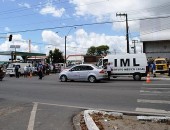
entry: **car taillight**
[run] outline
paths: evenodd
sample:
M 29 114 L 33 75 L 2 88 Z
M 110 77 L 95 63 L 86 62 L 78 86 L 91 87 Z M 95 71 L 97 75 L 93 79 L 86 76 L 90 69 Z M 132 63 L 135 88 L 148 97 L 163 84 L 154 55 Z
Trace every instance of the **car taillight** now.
M 104 72 L 106 71 L 102 70 L 98 73 L 106 73 Z

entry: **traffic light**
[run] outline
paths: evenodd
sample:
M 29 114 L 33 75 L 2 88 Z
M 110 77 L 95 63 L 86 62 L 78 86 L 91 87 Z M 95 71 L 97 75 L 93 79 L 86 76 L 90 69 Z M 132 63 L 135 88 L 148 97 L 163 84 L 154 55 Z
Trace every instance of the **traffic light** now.
M 9 36 L 9 41 L 12 41 L 12 37 L 13 37 L 11 33 Z

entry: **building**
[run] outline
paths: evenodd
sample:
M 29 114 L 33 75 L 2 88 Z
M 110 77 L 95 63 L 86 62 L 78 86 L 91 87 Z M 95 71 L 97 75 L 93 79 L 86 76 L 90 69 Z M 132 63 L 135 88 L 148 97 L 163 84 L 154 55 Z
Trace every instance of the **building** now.
M 68 66 L 71 65 L 76 64 L 80 64 L 84 63 L 84 55 L 69 55 L 66 60 L 66 62 Z
M 170 22 L 170 18 L 160 18 L 158 19 L 152 19 L 142 20 L 140 23 L 140 39 L 142 43 L 143 41 L 143 52 L 146 53 L 147 57 L 150 58 L 154 58 L 161 57 L 165 58 L 170 59 L 170 31 L 169 24 L 166 24 Z
M 81 64 L 85 63 L 84 64 L 86 63 L 89 64 L 87 63 L 91 64 L 95 64 L 99 61 L 97 60 L 103 56 L 96 56 L 82 55 L 69 55 L 67 58 L 67 65 L 69 66 L 70 65 L 77 64 Z

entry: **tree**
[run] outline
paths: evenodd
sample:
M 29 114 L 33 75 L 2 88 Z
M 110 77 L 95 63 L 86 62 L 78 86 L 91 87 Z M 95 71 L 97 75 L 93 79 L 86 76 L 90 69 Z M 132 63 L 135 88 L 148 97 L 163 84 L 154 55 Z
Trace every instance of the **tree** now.
M 63 63 L 64 61 L 63 54 L 60 50 L 55 48 L 53 54 L 53 63 Z
M 47 59 L 47 63 L 63 63 L 64 61 L 63 57 L 63 53 L 58 49 L 55 48 L 54 51 L 50 50 L 49 53 L 49 55 Z
M 88 48 L 86 55 L 95 55 L 96 51 L 96 47 L 94 46 L 90 46 L 92 47 Z
M 90 46 L 92 47 L 88 48 L 86 55 L 93 55 L 97 56 L 105 54 L 109 54 L 110 53 L 109 50 L 109 46 L 105 45 L 101 45 L 101 46 L 96 47 L 94 46 Z
M 98 55 L 106 54 L 111 53 L 107 50 L 109 50 L 109 46 L 105 45 L 101 45 L 101 46 L 96 47 L 96 51 Z

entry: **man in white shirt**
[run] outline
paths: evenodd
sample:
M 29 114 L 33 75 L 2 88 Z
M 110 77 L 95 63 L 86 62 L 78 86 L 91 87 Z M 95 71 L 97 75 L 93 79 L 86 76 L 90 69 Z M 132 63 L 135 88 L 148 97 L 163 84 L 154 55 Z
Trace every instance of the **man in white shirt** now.
M 29 70 L 28 66 L 25 66 L 24 69 L 24 77 L 27 77 L 28 76 L 28 72 Z
M 109 81 L 110 79 L 112 68 L 109 62 L 107 65 L 107 67 L 108 79 Z

